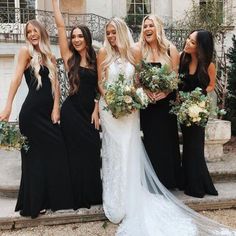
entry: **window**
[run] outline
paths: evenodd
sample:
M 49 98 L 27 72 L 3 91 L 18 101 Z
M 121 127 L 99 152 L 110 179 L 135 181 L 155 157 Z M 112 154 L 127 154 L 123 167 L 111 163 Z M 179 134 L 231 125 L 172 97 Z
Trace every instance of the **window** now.
M 10 23 L 15 22 L 15 11 L 14 9 L 15 5 L 15 1 L 13 0 L 3 0 L 5 1 L 0 1 L 0 12 L 1 10 L 0 17 L 0 22 L 3 23 Z
M 148 14 L 151 13 L 151 5 L 150 0 L 127 0 L 127 15 L 126 20 L 129 26 L 130 25 L 141 25 L 143 17 Z
M 20 0 L 20 9 L 21 23 L 26 23 L 28 20 L 35 19 L 35 0 Z
M 36 18 L 35 17 L 35 0 L 6 0 L 2 1 L 2 0 L 0 2 L 0 22 L 3 23 L 16 23 L 14 22 L 26 23 L 28 20 Z M 15 8 L 19 5 L 20 9 Z
M 199 3 L 200 8 L 202 16 L 202 20 L 203 19 L 206 21 L 210 20 L 214 20 L 220 23 L 221 25 L 224 21 L 224 4 L 223 0 L 200 0 Z

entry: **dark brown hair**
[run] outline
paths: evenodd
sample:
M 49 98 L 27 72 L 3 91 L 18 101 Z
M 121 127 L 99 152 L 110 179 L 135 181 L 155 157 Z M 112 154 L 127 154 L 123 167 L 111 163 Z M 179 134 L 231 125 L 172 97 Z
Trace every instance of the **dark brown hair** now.
M 214 43 L 212 33 L 208 31 L 203 29 L 198 29 L 200 30 L 194 30 L 189 34 L 190 36 L 193 32 L 197 32 L 196 40 L 197 46 L 197 58 L 198 60 L 197 73 L 199 80 L 200 83 L 203 88 L 205 88 L 209 85 L 210 79 L 208 73 L 208 68 L 211 62 L 212 62 L 214 49 Z M 179 73 L 181 74 L 185 73 L 189 71 L 189 65 L 191 61 L 191 55 L 185 52 L 182 52 L 180 60 L 180 64 Z M 183 46 L 185 47 L 186 42 Z
M 79 73 L 80 68 L 81 56 L 77 50 L 74 47 L 72 43 L 72 37 L 74 30 L 78 28 L 79 29 L 81 30 L 85 40 L 87 53 L 86 58 L 89 68 L 96 70 L 96 54 L 94 49 L 92 45 L 92 39 L 90 31 L 87 26 L 83 25 L 78 25 L 80 26 L 76 26 L 71 30 L 69 42 L 69 49 L 71 50 L 72 54 L 68 61 L 69 72 L 68 75 L 69 79 L 70 89 L 69 91 L 70 95 L 74 94 L 78 91 L 80 82 Z

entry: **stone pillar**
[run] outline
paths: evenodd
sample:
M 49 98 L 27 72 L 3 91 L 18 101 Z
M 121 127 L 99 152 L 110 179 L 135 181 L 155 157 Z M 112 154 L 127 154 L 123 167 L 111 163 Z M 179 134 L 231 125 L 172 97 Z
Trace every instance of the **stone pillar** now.
M 223 153 L 223 144 L 224 144 L 230 140 L 231 136 L 231 123 L 230 121 L 215 119 L 209 119 L 205 132 L 205 157 L 208 162 L 220 161 L 222 159 Z

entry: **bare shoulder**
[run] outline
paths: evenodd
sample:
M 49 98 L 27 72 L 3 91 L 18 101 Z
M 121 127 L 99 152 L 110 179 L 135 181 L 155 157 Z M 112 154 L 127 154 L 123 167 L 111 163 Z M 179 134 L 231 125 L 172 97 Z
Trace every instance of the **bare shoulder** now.
M 28 66 L 30 62 L 31 58 L 29 51 L 29 50 L 26 46 L 22 46 L 24 47 L 21 47 L 18 53 L 18 65 L 23 68 L 29 67 Z
M 178 53 L 179 55 L 179 53 L 176 46 L 172 43 L 170 43 L 169 49 L 170 47 L 170 52 L 171 54 L 176 53 Z
M 131 47 L 132 52 L 136 53 L 135 52 L 137 53 L 137 52 L 141 51 L 141 44 L 139 43 L 134 43 Z
M 135 61 L 135 63 L 139 63 L 142 58 L 142 52 L 141 47 L 139 43 L 134 43 L 136 44 L 133 44 L 131 48 L 131 52 L 134 57 Z
M 21 47 L 18 53 L 19 56 L 26 58 L 30 58 L 30 55 L 29 50 L 26 46 L 22 46 L 24 47 Z
M 106 49 L 104 48 L 106 47 L 103 47 L 99 49 L 97 55 L 106 55 L 107 53 Z
M 103 47 L 101 48 L 100 48 L 97 54 L 97 60 L 102 61 L 104 60 L 107 55 L 107 52 L 105 48 Z

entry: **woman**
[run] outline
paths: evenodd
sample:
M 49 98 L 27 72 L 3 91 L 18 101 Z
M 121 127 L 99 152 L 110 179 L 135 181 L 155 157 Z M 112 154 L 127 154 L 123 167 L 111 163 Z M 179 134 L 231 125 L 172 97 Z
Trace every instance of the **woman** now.
M 177 121 L 175 116 L 170 114 L 170 100 L 175 100 L 175 92 L 169 93 L 159 92 L 155 93 L 147 92 L 147 93 L 153 102 L 145 109 L 140 112 L 141 127 L 144 136 L 143 139 L 144 145 L 153 167 L 161 183 L 168 189 L 173 189 L 177 187 L 181 187 L 180 179 L 180 155 L 178 133 Z M 178 71 L 179 59 L 179 54 L 175 46 L 166 39 L 162 23 L 160 19 L 153 15 L 149 15 L 144 17 L 141 28 L 141 34 L 138 46 L 142 52 L 142 58 L 153 66 L 160 67 L 165 64 L 169 65 L 170 68 L 176 72 Z
M 134 75 L 134 64 L 138 63 L 141 57 L 137 47 L 132 47 L 132 38 L 128 28 L 124 21 L 118 18 L 112 18 L 107 24 L 105 28 L 105 36 L 104 47 L 100 49 L 98 56 L 98 72 L 99 86 L 102 96 L 99 102 L 100 115 L 103 134 L 102 141 L 102 155 L 103 205 L 105 214 L 112 223 L 121 223 L 116 235 L 154 236 L 159 235 L 167 236 L 180 235 L 192 236 L 197 235 L 223 235 L 223 233 L 234 232 L 227 229 L 222 226 L 203 217 L 196 213 L 176 199 L 158 180 L 145 152 L 140 135 L 139 111 L 134 111 L 132 114 L 116 119 L 112 116 L 111 112 L 104 109 L 106 102 L 104 98 L 106 91 L 103 85 L 114 83 L 121 73 L 124 75 L 125 79 L 131 82 Z
M 124 21 L 118 18 L 112 18 L 106 26 L 106 33 L 104 47 L 99 50 L 97 60 L 99 87 L 102 97 L 99 102 L 101 123 L 103 136 L 102 137 L 102 168 L 103 190 L 103 205 L 106 216 L 113 222 L 118 223 L 122 220 L 125 215 L 126 187 L 128 157 L 132 155 L 129 148 L 133 141 L 132 129 L 135 133 L 138 123 L 138 112 L 135 112 L 129 116 L 118 119 L 113 118 L 111 114 L 104 110 L 106 103 L 104 99 L 105 94 L 104 83 L 112 83 L 117 79 L 119 74 L 124 74 L 125 78 L 131 81 L 135 70 L 134 65 L 135 63 L 133 54 L 131 50 L 131 35 Z M 138 138 L 138 133 L 136 137 L 134 134 L 134 138 Z
M 194 30 L 187 38 L 181 57 L 179 72 L 182 76 L 181 77 L 183 83 L 181 83 L 180 90 L 187 92 L 193 91 L 197 87 L 202 88 L 203 93 L 206 94 L 214 90 L 215 85 L 216 71 L 215 67 L 212 61 L 214 46 L 212 34 L 205 30 Z M 208 171 L 205 160 L 204 153 L 205 129 L 202 127 L 195 125 L 188 127 L 183 125 L 181 126 L 183 137 L 183 169 L 185 182 L 184 184 L 185 194 L 195 197 L 203 198 L 205 194 L 218 195 Z
M 63 18 L 56 0 L 52 0 L 56 24 L 58 29 L 60 52 L 64 62 L 65 68 L 68 73 L 70 88 L 69 95 L 62 105 L 61 110 L 61 123 L 60 123 L 67 147 L 72 186 L 74 201 L 74 209 L 85 207 L 90 209 L 90 205 L 102 204 L 102 186 L 100 174 L 100 143 L 99 128 L 98 105 L 95 99 L 97 83 L 96 55 L 92 45 L 92 39 L 89 29 L 85 26 L 74 26 L 70 34 L 69 45 L 68 43 Z
M 6 106 L 0 116 L 0 120 L 8 120 L 11 112 L 13 100 L 22 80 L 23 73 L 24 74 L 29 90 L 28 94 L 22 106 L 19 116 L 19 125 L 21 133 L 28 138 L 29 151 L 21 150 L 22 164 L 22 174 L 18 198 L 15 210 L 20 212 L 21 216 L 30 216 L 33 218 L 37 217 L 42 210 L 47 209 L 55 210 L 72 208 L 72 199 L 67 159 L 66 158 L 66 150 L 61 132 L 57 123 L 59 119 L 59 87 L 56 75 L 55 59 L 50 51 L 49 37 L 44 27 L 37 20 L 31 20 L 26 23 L 25 30 L 26 46 L 22 47 L 19 52 L 15 75 L 11 83 Z

